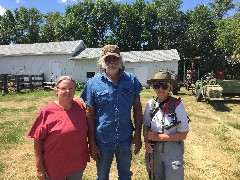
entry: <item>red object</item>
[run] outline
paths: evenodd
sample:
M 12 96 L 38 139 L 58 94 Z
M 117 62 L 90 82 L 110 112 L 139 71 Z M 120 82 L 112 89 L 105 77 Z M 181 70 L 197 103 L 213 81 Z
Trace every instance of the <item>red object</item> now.
M 43 153 L 44 163 L 47 171 L 50 178 L 62 178 L 68 176 L 76 171 L 84 170 L 89 159 L 89 156 L 87 142 L 87 133 L 88 129 L 87 124 L 85 111 L 85 107 L 78 101 L 74 100 L 71 109 L 65 110 L 56 104 L 57 103 L 52 102 L 42 108 L 37 117 L 28 135 L 28 137 L 34 138 L 36 140 L 40 140 L 44 141 L 43 146 Z
M 220 70 L 216 72 L 215 77 L 217 79 L 219 79 L 224 80 L 225 78 L 224 73 Z

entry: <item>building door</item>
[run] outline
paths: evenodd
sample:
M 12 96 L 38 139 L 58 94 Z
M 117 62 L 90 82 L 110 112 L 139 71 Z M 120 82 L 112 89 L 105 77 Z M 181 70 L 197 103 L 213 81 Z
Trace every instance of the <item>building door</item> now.
M 59 76 L 61 76 L 61 65 L 60 61 L 52 61 L 49 63 L 51 63 L 51 67 L 50 78 L 53 80 L 51 81 L 56 81 Z

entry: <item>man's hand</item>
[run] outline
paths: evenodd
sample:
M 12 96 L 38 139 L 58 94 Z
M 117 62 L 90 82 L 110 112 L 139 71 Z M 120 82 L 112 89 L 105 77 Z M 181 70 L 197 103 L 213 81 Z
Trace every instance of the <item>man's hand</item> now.
M 142 143 L 141 138 L 139 138 L 135 136 L 134 136 L 132 140 L 131 145 L 134 144 L 135 144 L 134 154 L 136 154 L 134 155 L 138 154 L 142 146 Z

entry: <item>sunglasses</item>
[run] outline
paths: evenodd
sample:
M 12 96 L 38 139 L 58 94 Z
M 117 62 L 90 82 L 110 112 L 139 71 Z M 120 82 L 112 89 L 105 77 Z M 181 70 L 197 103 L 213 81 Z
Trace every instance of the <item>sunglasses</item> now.
M 163 90 L 167 90 L 169 86 L 167 82 L 161 82 L 153 84 L 153 88 L 155 89 L 159 89 L 161 86 Z
M 119 60 L 119 58 L 115 56 L 107 56 L 106 58 L 105 56 L 105 61 L 110 62 L 111 61 L 115 61 Z

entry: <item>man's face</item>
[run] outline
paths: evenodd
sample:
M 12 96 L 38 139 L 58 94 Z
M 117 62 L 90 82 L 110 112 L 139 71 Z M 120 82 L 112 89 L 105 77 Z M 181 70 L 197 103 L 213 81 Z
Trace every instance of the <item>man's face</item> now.
M 114 74 L 118 73 L 119 68 L 121 67 L 120 58 L 115 56 L 107 56 L 107 58 L 106 56 L 104 60 L 106 67 L 106 72 L 110 74 Z

